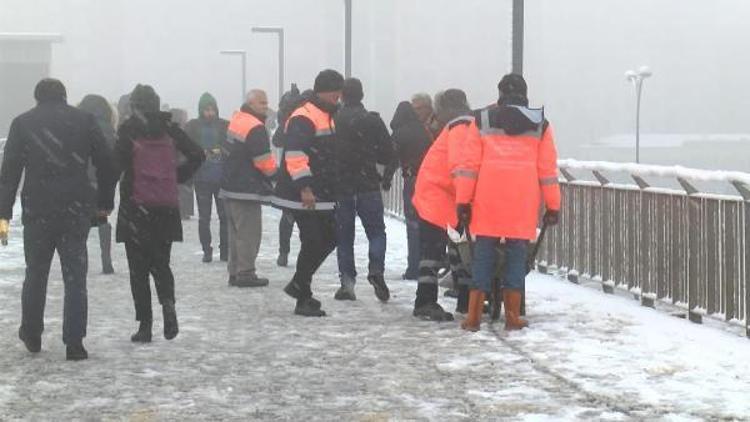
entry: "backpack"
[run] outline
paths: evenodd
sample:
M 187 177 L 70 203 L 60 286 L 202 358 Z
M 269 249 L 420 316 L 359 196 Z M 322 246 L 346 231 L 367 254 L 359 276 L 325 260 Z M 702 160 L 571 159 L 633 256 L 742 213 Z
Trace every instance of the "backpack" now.
M 179 199 L 177 177 L 177 153 L 173 139 L 166 134 L 160 138 L 154 139 L 140 138 L 133 141 L 133 188 L 132 199 L 135 205 L 149 207 L 179 207 Z

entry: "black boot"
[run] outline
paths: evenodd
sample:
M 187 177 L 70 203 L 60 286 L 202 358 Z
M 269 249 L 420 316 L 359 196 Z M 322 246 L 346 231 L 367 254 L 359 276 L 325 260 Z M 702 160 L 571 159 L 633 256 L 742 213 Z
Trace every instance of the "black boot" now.
M 28 351 L 32 353 L 37 353 L 41 351 L 41 336 L 36 336 L 34 337 L 26 335 L 26 334 L 21 326 L 18 333 L 19 338 L 24 344 Z
M 209 248 L 204 249 L 204 253 L 202 261 L 204 263 L 211 263 L 213 259 L 213 248 L 211 247 L 207 247 Z
M 368 275 L 368 280 L 373 287 L 374 288 L 376 297 L 382 302 L 387 302 L 390 297 L 390 293 L 388 288 L 385 282 L 383 275 Z
M 277 259 L 277 266 L 282 267 L 286 267 L 288 264 L 288 254 L 284 253 L 280 253 Z
M 453 315 L 447 312 L 436 302 L 431 302 L 433 303 L 428 303 L 415 308 L 413 311 L 413 316 L 418 317 L 425 320 L 434 321 L 453 321 L 454 319 Z
M 304 299 L 298 299 L 294 312 L 297 315 L 311 317 L 322 317 L 326 316 L 326 312 L 320 309 L 320 302 L 315 299 L 311 298 Z
M 469 309 L 469 289 L 467 285 L 463 284 L 459 284 L 458 287 L 457 303 L 456 308 L 456 312 L 459 313 L 466 314 Z
M 66 360 L 71 361 L 79 361 L 83 360 L 88 359 L 88 354 L 86 350 L 83 345 L 81 340 L 68 344 L 66 347 Z
M 220 261 L 225 262 L 229 261 L 228 260 L 228 252 L 226 248 L 221 248 L 220 251 Z
M 174 339 L 178 334 L 179 330 L 174 301 L 170 300 L 166 300 L 162 305 L 163 315 L 164 335 L 165 339 L 170 340 Z
M 131 341 L 137 343 L 150 343 L 152 340 L 152 321 L 140 321 L 139 329 L 136 333 L 131 336 Z
M 260 278 L 254 274 L 238 274 L 235 279 L 234 286 L 239 287 L 263 287 L 268 286 L 269 280 L 264 278 Z

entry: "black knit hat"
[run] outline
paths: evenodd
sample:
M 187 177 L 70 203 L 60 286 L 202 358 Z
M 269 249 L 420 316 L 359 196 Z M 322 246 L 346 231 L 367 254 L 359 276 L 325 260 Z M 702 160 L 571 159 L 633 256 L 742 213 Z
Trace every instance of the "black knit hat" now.
M 34 97 L 38 103 L 55 102 L 67 102 L 67 97 L 66 88 L 60 80 L 49 78 L 44 78 L 36 86 L 34 92 Z
M 342 93 L 342 97 L 345 104 L 355 104 L 359 103 L 363 100 L 364 96 L 363 88 L 362 84 L 360 80 L 356 78 L 347 78 L 344 82 Z
M 527 90 L 528 90 L 526 82 L 522 75 L 510 73 L 504 76 L 498 84 L 499 94 L 501 102 L 509 102 L 506 100 L 511 100 L 514 102 L 524 102 L 528 104 Z
M 132 110 L 137 110 L 143 113 L 150 112 L 160 112 L 160 98 L 151 86 L 138 84 L 130 95 L 130 105 Z
M 315 80 L 314 87 L 314 93 L 322 93 L 340 91 L 343 89 L 344 79 L 340 73 L 331 69 L 320 71 Z

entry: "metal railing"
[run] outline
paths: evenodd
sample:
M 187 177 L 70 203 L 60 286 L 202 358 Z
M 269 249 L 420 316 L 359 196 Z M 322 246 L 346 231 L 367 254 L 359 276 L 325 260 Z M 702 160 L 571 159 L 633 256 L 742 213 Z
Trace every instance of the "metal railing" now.
M 563 201 L 561 225 L 551 230 L 538 255 L 539 270 L 543 272 L 561 273 L 574 283 L 584 277 L 600 283 L 605 292 L 612 293 L 617 289 L 626 289 L 644 305 L 654 307 L 657 300 L 667 302 L 686 309 L 691 322 L 699 322 L 707 315 L 742 324 L 750 337 L 750 187 L 750 173 L 693 170 L 676 167 L 670 167 L 561 160 L 558 165 L 564 178 L 561 182 Z M 383 194 L 387 213 L 403 219 L 402 181 L 399 174 L 391 190 Z M 720 195 L 703 192 L 694 185 L 704 182 L 721 183 L 740 195 Z M 678 181 L 681 190 L 652 186 L 646 179 Z M 619 184 L 610 180 L 614 172 L 635 182 Z M 591 180 L 587 180 L 579 174 L 588 175 Z
M 743 324 L 750 337 L 750 263 L 748 247 L 750 236 L 750 174 L 735 172 L 716 172 L 670 167 L 630 165 L 562 160 L 558 163 L 565 180 L 560 182 L 563 195 L 562 222 L 542 246 L 539 258 L 540 270 L 557 270 L 576 283 L 579 276 L 601 282 L 604 291 L 610 293 L 616 288 L 628 289 L 645 306 L 653 307 L 656 300 L 665 301 L 687 309 L 690 321 L 701 322 L 704 315 L 719 317 L 727 321 Z M 722 183 L 733 188 L 740 196 L 703 193 L 695 186 L 696 182 Z M 679 183 L 681 190 L 653 187 L 645 178 L 672 179 Z M 635 184 L 613 184 L 608 177 L 610 173 L 626 174 Z M 574 176 L 573 172 L 583 172 L 593 176 L 594 182 Z

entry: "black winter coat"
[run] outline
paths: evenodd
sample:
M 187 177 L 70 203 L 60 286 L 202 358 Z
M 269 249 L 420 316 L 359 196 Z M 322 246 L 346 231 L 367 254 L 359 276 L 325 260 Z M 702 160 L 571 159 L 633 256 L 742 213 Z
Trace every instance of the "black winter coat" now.
M 336 143 L 336 164 L 338 168 L 338 177 L 337 196 L 342 197 L 348 197 L 356 194 L 381 191 L 381 184 L 385 181 L 389 185 L 397 166 L 394 150 L 390 135 L 383 121 L 377 113 L 367 111 L 362 104 L 346 105 L 337 113 L 335 120 L 337 136 Z M 382 177 L 377 167 L 378 164 L 386 166 Z
M 131 116 L 118 129 L 115 151 L 119 166 L 123 172 L 120 182 L 120 203 L 117 222 L 116 237 L 117 242 L 137 241 L 141 243 L 182 241 L 182 226 L 179 208 L 163 207 L 145 208 L 134 204 L 132 200 L 133 184 L 133 141 L 142 138 L 159 138 L 166 132 L 175 142 L 176 148 L 187 160 L 176 168 L 178 183 L 183 183 L 191 178 L 205 160 L 205 155 L 201 147 L 190 139 L 184 131 L 170 121 L 171 115 L 167 113 L 145 113 L 146 122 L 136 115 Z
M 106 140 L 93 115 L 61 102 L 43 103 L 14 119 L 11 125 L 0 172 L 0 218 L 11 219 L 17 190 L 25 169 L 25 179 L 21 198 L 23 206 L 23 224 L 69 216 L 88 222 L 97 210 L 109 210 L 113 208 L 114 189 L 117 175 L 111 149 L 107 144 Z M 88 168 L 91 162 L 96 169 L 96 180 L 101 189 L 97 191 L 89 180 Z
M 415 177 L 424 158 L 432 143 L 431 136 L 420 121 L 410 102 L 402 102 L 398 106 L 390 125 L 393 132 L 393 141 L 403 173 L 404 178 Z

